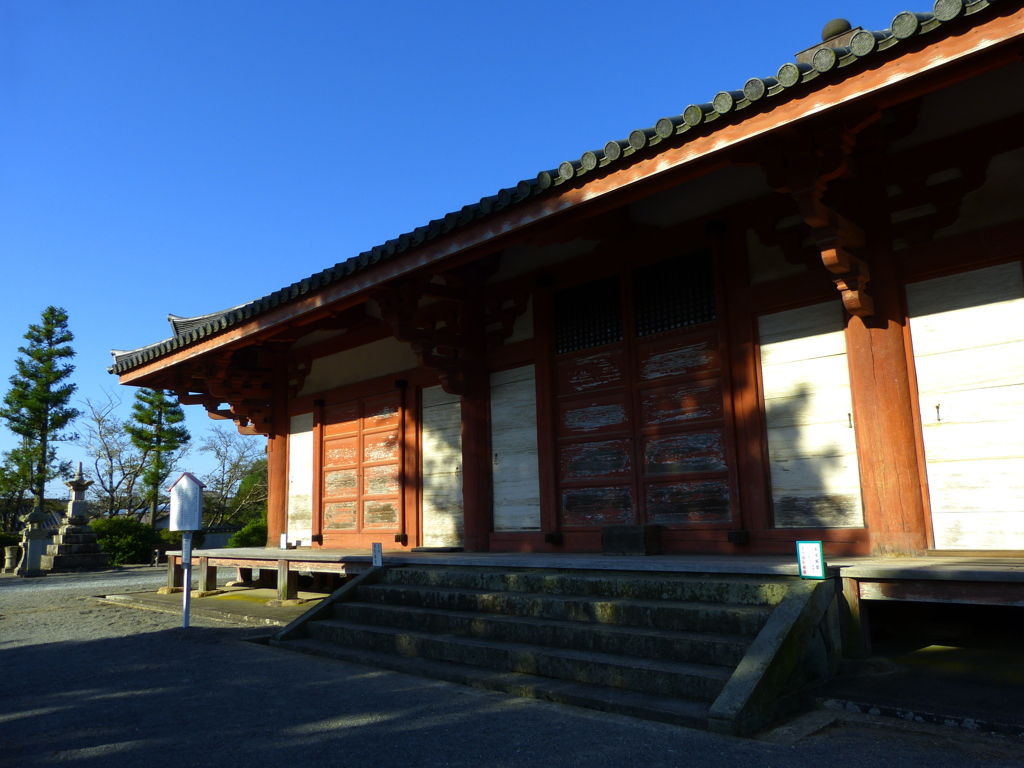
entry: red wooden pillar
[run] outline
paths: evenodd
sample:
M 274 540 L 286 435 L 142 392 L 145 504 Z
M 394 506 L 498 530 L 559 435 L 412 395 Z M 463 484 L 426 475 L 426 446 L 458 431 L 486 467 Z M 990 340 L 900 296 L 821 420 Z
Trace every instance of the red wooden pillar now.
M 492 507 L 489 417 L 489 377 L 484 365 L 474 365 L 467 377 L 467 388 L 461 402 L 464 524 L 464 547 L 466 551 L 483 552 L 489 549 L 489 536 L 492 525 Z
M 289 425 L 288 406 L 288 378 L 287 353 L 283 349 L 273 352 L 272 432 L 268 437 L 268 514 L 267 518 L 268 536 L 267 546 L 277 546 L 281 535 L 287 528 L 287 437 Z
M 867 253 L 872 275 L 868 290 L 874 301 L 875 313 L 868 317 L 851 317 L 846 330 L 847 347 L 866 525 L 870 532 L 872 553 L 908 553 L 922 550 L 927 546 L 925 512 L 913 414 L 913 401 L 904 336 L 905 316 L 888 248 L 875 241 L 874 253 Z

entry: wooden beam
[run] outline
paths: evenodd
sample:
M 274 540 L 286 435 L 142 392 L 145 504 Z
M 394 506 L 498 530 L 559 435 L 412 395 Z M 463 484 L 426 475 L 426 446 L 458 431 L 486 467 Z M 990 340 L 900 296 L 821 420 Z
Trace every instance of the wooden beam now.
M 901 601 L 1008 606 L 1024 607 L 1024 584 L 933 580 L 859 580 L 859 600 Z

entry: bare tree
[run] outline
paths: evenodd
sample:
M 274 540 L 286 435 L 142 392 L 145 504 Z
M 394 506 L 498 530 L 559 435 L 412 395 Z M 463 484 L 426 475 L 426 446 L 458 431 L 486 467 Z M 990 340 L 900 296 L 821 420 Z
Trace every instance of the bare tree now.
M 254 482 L 245 483 L 241 493 L 238 492 L 244 480 L 258 470 L 260 462 L 265 461 L 265 445 L 260 438 L 239 435 L 236 431 L 216 425 L 208 432 L 198 450 L 210 454 L 215 463 L 213 469 L 201 478 L 207 487 L 204 496 L 204 505 L 206 524 L 212 526 L 235 522 L 247 510 L 265 501 L 266 483 Z
M 96 481 L 90 490 L 102 514 L 109 516 L 127 513 L 138 517 L 143 512 L 145 504 L 144 493 L 137 488 L 139 477 L 145 465 L 146 453 L 134 447 L 130 438 L 124 429 L 124 421 L 115 414 L 123 401 L 112 392 L 103 389 L 104 400 L 94 401 L 87 398 L 83 402 L 86 412 L 80 423 L 84 430 L 77 444 L 85 449 L 93 464 L 93 475 Z
M 101 514 L 108 516 L 126 514 L 141 519 L 148 509 L 147 492 L 141 479 L 149 458 L 149 451 L 140 449 L 134 444 L 125 428 L 125 420 L 116 415 L 123 402 L 114 392 L 104 389 L 102 399 L 95 401 L 88 399 L 83 400 L 86 412 L 80 423 L 83 432 L 76 444 L 85 449 L 93 464 L 91 473 L 96 480 L 90 491 Z M 163 459 L 172 468 L 179 463 L 188 449 L 186 445 Z

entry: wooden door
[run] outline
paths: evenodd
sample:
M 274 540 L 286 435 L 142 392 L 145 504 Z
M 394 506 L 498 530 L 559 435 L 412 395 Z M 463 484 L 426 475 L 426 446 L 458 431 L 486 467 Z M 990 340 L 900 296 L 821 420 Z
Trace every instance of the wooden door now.
M 719 334 L 711 253 L 700 251 L 629 270 L 554 294 L 557 440 L 560 522 L 568 530 L 611 524 L 656 524 L 685 527 L 729 526 L 734 520 L 733 438 L 723 399 L 722 340 Z
M 1024 549 L 1024 275 L 1019 261 L 993 267 L 909 284 L 906 288 L 924 442 L 935 548 L 941 549 Z
M 401 392 L 325 406 L 323 412 L 321 457 L 323 462 L 321 504 L 322 530 L 325 547 L 365 546 L 367 540 L 387 541 L 387 534 L 400 533 L 403 512 L 402 435 Z

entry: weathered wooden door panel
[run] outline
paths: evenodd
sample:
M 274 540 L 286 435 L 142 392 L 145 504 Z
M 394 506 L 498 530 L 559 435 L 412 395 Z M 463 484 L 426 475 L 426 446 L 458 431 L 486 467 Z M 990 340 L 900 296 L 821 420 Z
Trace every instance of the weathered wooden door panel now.
M 673 483 L 650 483 L 645 486 L 645 509 L 647 522 L 666 525 L 679 524 L 728 524 L 732 518 L 729 482 L 727 478 L 680 481 Z
M 719 421 L 723 418 L 722 391 L 720 379 L 715 378 L 680 383 L 664 387 L 645 388 L 640 393 L 640 419 L 643 427 L 666 428 L 695 425 L 702 422 Z
M 493 505 L 493 530 L 499 532 L 540 530 L 540 496 L 536 402 L 536 373 L 533 364 L 514 369 L 495 373 L 490 376 L 490 397 Z
M 1024 278 L 1019 261 L 911 284 L 906 289 L 912 337 L 932 515 L 934 545 L 941 549 L 1024 549 Z
M 558 415 L 560 433 L 566 437 L 589 437 L 630 430 L 630 419 L 628 409 L 628 394 L 619 394 L 573 400 L 559 404 Z
M 462 484 L 461 406 L 459 397 L 445 393 L 440 386 L 422 389 L 421 436 L 422 517 L 423 546 L 452 547 L 462 546 L 464 527 Z
M 682 375 L 692 376 L 705 372 L 712 372 L 720 370 L 721 366 L 719 351 L 717 347 L 717 333 L 703 337 L 681 339 L 672 337 L 638 346 L 638 379 L 642 382 L 673 378 Z
M 628 365 L 624 350 L 621 346 L 594 353 L 587 352 L 564 356 L 556 362 L 557 382 L 557 394 L 562 395 L 583 395 L 609 388 L 626 386 L 627 380 L 627 371 Z
M 635 503 L 631 484 L 617 486 L 602 486 L 568 487 L 562 489 L 561 497 L 562 517 L 564 525 L 573 527 L 596 526 L 610 524 L 628 524 L 634 522 L 635 511 Z
M 758 319 L 762 380 L 775 528 L 863 527 L 863 511 L 841 303 L 828 302 L 763 316 Z

